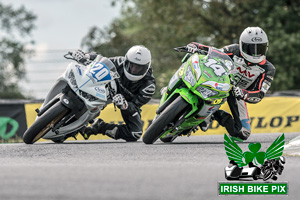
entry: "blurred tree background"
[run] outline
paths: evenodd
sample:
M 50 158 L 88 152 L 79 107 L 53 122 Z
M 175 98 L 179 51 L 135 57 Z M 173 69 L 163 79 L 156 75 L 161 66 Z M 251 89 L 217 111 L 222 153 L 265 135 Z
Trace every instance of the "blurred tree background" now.
M 173 51 L 173 47 L 182 46 L 194 41 L 220 48 L 226 45 L 238 42 L 240 33 L 248 26 L 259 26 L 265 30 L 269 39 L 269 49 L 267 57 L 275 66 L 277 70 L 270 92 L 281 90 L 291 90 L 300 89 L 300 60 L 297 54 L 300 50 L 300 0 L 266 0 L 262 1 L 252 0 L 187 0 L 183 1 L 165 0 L 111 0 L 112 5 L 122 4 L 122 11 L 120 17 L 116 19 L 106 28 L 92 27 L 82 40 L 82 48 L 100 53 L 105 56 L 124 55 L 131 46 L 142 43 L 152 51 L 152 64 L 157 82 L 157 91 L 155 97 L 159 97 L 159 89 L 166 85 L 173 74 L 180 65 L 180 61 L 184 54 Z M 25 45 L 33 43 L 31 36 L 36 16 L 22 7 L 15 9 L 0 3 L 0 82 L 0 98 L 25 98 L 18 86 L 18 80 L 25 77 L 24 59 L 32 53 Z
M 36 16 L 26 10 L 24 6 L 17 9 L 13 9 L 12 6 L 6 6 L 0 2 L 0 44 L 0 98 L 18 98 L 22 99 L 25 98 L 20 89 L 18 85 L 20 79 L 24 78 L 26 73 L 24 65 L 24 61 L 26 57 L 30 55 L 32 52 L 26 48 L 26 44 L 32 44 L 33 42 L 30 37 L 31 32 L 34 27 L 34 23 Z
M 98 52 L 105 56 L 125 55 L 126 51 L 132 46 L 138 44 L 143 44 L 151 50 L 152 54 L 152 64 L 157 82 L 157 91 L 155 96 L 158 97 L 158 92 L 160 88 L 166 85 L 173 74 L 180 65 L 180 61 L 184 54 L 173 51 L 174 47 L 185 45 L 192 41 L 210 45 L 220 48 L 231 43 L 238 43 L 239 37 L 242 31 L 249 26 L 258 26 L 265 30 L 269 39 L 269 50 L 266 58 L 275 65 L 277 71 L 270 91 L 299 89 L 300 81 L 300 60 L 297 54 L 300 52 L 300 0 L 280 0 L 276 1 L 270 0 L 259 1 L 255 0 L 187 0 L 183 1 L 165 0 L 114 0 L 111 4 L 122 3 L 122 15 L 117 19 L 108 27 L 101 29 L 96 26 L 90 29 L 86 36 L 82 39 L 82 46 L 92 51 Z

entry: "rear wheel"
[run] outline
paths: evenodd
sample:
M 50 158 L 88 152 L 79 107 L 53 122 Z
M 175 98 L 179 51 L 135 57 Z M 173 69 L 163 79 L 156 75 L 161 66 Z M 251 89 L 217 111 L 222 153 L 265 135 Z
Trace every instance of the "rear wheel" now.
M 57 102 L 43 114 L 27 129 L 23 136 L 23 139 L 24 143 L 28 144 L 32 144 L 34 143 L 45 135 L 51 128 L 54 125 L 64 117 L 67 113 L 68 112 L 68 108 L 64 107 L 60 102 Z
M 166 107 L 164 111 L 156 118 L 148 128 L 144 134 L 143 137 L 143 142 L 146 144 L 152 144 L 163 134 L 165 130 L 164 130 L 170 122 L 175 121 L 179 114 L 183 112 L 187 107 L 189 104 L 179 96 L 172 103 Z

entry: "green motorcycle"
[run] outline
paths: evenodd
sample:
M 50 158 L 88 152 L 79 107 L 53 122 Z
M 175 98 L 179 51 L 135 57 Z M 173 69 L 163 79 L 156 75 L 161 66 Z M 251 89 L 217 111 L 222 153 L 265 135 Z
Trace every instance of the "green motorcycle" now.
M 170 80 L 167 87 L 163 88 L 161 92 L 162 97 L 154 119 L 143 135 L 143 142 L 146 144 L 152 144 L 159 138 L 164 142 L 172 142 L 177 136 L 186 135 L 190 135 L 192 131 L 197 130 L 200 124 L 206 120 L 210 119 L 212 114 L 219 109 L 221 105 L 225 103 L 232 87 L 231 74 L 235 72 L 235 67 L 233 62 L 229 56 L 214 47 L 207 47 L 207 50 L 198 50 L 193 54 L 187 54 L 183 60 L 183 63 Z M 179 47 L 173 49 L 177 51 L 190 53 L 187 46 Z

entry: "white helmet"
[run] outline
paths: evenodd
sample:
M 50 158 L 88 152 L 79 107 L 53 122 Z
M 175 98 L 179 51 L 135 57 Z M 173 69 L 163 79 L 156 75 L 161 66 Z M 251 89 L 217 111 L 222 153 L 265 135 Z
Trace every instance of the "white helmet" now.
M 127 51 L 127 52 L 125 56 L 124 71 L 125 75 L 129 80 L 133 81 L 137 81 L 141 79 L 145 76 L 149 69 L 151 64 L 151 55 L 150 50 L 145 47 L 141 45 L 137 45 L 132 47 Z
M 242 33 L 239 40 L 240 50 L 241 53 L 244 58 L 248 61 L 252 63 L 259 63 L 263 61 L 266 57 L 266 55 L 268 47 L 268 39 L 266 34 L 261 28 L 257 27 L 247 27 Z

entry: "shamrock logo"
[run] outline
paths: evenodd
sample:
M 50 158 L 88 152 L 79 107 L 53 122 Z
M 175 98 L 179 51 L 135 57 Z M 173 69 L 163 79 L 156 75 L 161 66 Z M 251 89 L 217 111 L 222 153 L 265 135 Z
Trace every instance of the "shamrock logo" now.
M 249 143 L 248 147 L 250 151 L 243 152 L 241 149 L 230 136 L 229 138 L 225 133 L 224 135 L 224 142 L 226 153 L 229 159 L 229 160 L 233 160 L 239 167 L 245 166 L 252 162 L 263 165 L 265 160 L 275 159 L 278 160 L 283 153 L 284 145 L 284 134 L 283 134 L 276 139 L 267 150 L 266 152 L 260 151 L 261 147 L 261 143 Z
M 259 143 L 250 143 L 248 146 L 248 147 L 250 151 L 251 152 L 247 151 L 243 153 L 243 157 L 245 158 L 245 163 L 249 164 L 251 162 L 255 161 L 256 164 L 259 163 L 262 165 L 263 165 L 265 159 L 266 153 L 264 152 L 258 152 L 261 148 L 261 144 Z

